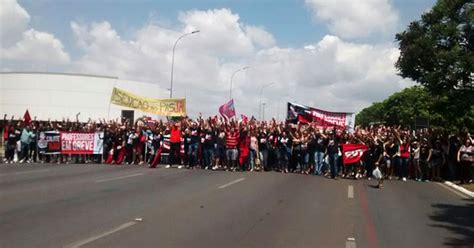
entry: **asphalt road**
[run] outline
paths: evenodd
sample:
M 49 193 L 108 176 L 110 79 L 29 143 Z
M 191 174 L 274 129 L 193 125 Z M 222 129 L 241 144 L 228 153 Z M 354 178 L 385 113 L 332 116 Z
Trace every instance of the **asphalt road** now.
M 176 169 L 149 169 L 143 166 L 117 166 L 90 164 L 60 165 L 10 165 L 0 164 L 0 247 L 345 247 L 474 247 L 474 202 L 436 183 L 387 181 L 383 190 L 372 188 L 374 182 L 363 180 L 333 180 L 319 177 L 271 172 L 230 172 Z

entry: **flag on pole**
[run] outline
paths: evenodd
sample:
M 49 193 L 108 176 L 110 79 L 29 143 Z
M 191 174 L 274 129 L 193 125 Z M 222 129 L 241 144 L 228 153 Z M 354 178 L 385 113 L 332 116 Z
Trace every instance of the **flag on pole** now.
M 31 121 L 31 117 L 28 110 L 26 110 L 25 114 L 24 112 L 24 116 L 23 118 L 24 122 L 26 125 L 30 124 Z
M 226 103 L 219 107 L 219 113 L 224 117 L 228 119 L 229 119 L 235 116 L 235 113 L 234 102 L 232 98 L 230 101 Z
M 342 147 L 343 158 L 343 162 L 345 165 L 349 164 L 358 163 L 362 158 L 364 154 L 368 151 L 368 147 L 367 145 L 359 144 L 343 144 Z
M 246 124 L 248 123 L 248 117 L 242 114 L 241 113 L 241 118 L 243 123 Z

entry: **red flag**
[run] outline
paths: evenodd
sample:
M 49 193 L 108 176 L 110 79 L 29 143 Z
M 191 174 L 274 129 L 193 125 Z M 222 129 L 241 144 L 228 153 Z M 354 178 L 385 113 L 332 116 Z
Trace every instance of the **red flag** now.
M 28 110 L 26 110 L 26 111 L 23 118 L 24 122 L 26 125 L 30 124 L 31 120 L 31 118 Z
M 230 100 L 230 101 L 219 107 L 219 113 L 226 118 L 230 119 L 231 118 L 234 116 L 235 116 L 235 111 L 233 99 Z
M 358 163 L 366 152 L 368 151 L 368 147 L 367 145 L 359 144 L 343 144 L 342 147 L 343 159 L 343 163 L 345 164 L 349 164 Z
M 297 119 L 299 123 L 303 124 L 307 124 L 311 123 L 311 117 L 307 115 L 298 115 Z
M 241 118 L 243 123 L 246 124 L 248 123 L 248 117 L 242 114 L 241 113 Z

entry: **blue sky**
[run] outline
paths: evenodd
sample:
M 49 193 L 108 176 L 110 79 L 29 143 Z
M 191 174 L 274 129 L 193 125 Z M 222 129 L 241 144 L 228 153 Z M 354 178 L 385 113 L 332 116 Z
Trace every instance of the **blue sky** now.
M 267 116 L 275 116 L 283 95 L 289 95 L 284 99 L 332 111 L 357 112 L 374 102 L 383 100 L 391 94 L 414 84 L 411 80 L 400 78 L 394 65 L 399 55 L 398 45 L 394 42 L 395 34 L 405 29 L 411 21 L 419 19 L 422 13 L 431 9 L 436 0 L 349 0 L 223 1 L 159 0 L 155 1 L 109 0 L 2 0 L 0 11 L 1 60 L 0 67 L 1 71 L 56 71 L 116 76 L 120 78 L 156 84 L 163 91 L 161 95 L 149 97 L 165 97 L 168 93 L 172 46 L 179 35 L 200 28 L 200 33 L 181 40 L 177 48 L 175 68 L 175 86 L 173 95 L 188 98 L 188 109 L 191 116 L 201 112 L 214 115 L 218 106 L 227 100 L 230 75 L 241 67 L 250 66 L 248 70 L 239 73 L 235 78 L 233 92 L 237 112 L 252 115 L 258 111 L 255 104 L 261 86 L 271 82 L 276 83 L 266 90 L 262 100 L 267 103 Z

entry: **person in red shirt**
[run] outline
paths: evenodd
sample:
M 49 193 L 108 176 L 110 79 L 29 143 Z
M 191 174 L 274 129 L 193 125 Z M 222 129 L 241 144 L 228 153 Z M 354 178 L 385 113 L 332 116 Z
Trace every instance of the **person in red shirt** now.
M 244 171 L 248 170 L 249 154 L 250 141 L 250 137 L 247 130 L 243 130 L 241 133 L 239 140 L 239 153 L 240 151 L 239 161 L 241 170 Z
M 178 164 L 178 169 L 180 169 L 183 167 L 180 163 L 180 154 L 181 134 L 181 128 L 179 124 L 177 123 L 173 123 L 171 127 L 170 140 L 170 146 L 169 161 L 169 165 L 166 166 L 166 168 L 170 168 L 174 164 Z

